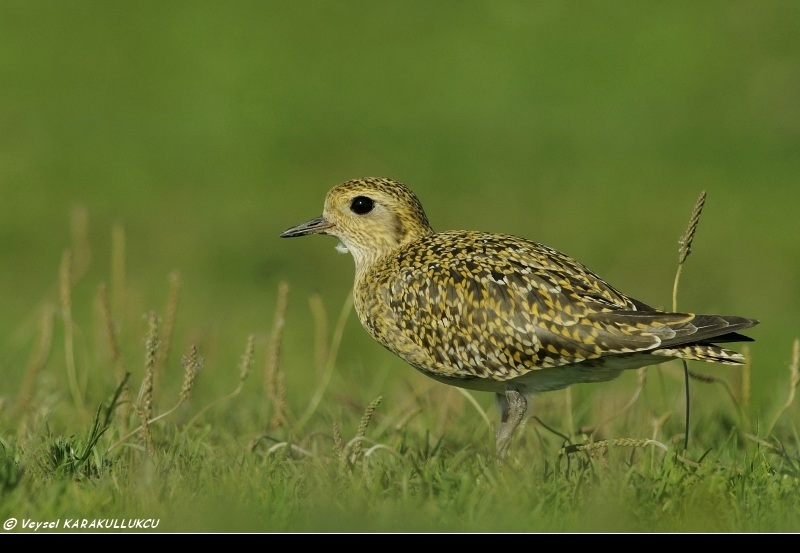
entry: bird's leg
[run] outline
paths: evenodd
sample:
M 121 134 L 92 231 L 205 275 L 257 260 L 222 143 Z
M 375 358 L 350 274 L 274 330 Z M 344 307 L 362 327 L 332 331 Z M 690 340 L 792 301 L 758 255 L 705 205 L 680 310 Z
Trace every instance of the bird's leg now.
M 514 388 L 508 387 L 504 394 L 496 393 L 496 401 L 500 411 L 500 424 L 497 429 L 496 436 L 496 452 L 499 458 L 504 458 L 507 454 L 511 439 L 514 432 L 517 427 L 522 421 L 527 410 L 528 402 L 524 395 Z

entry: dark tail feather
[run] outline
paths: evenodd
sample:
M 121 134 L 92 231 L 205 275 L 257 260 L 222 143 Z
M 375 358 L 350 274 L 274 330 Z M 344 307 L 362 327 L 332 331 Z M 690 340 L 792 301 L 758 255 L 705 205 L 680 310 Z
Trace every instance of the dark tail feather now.
M 739 342 L 753 342 L 754 338 L 735 332 L 731 332 L 710 339 L 704 340 L 699 341 L 698 343 L 707 344 L 726 343 Z
M 685 340 L 689 342 L 708 344 L 738 342 L 750 342 L 755 340 L 737 332 L 738 331 L 753 327 L 760 323 L 758 320 L 735 316 L 707 315 L 696 315 L 690 323 L 698 329 L 694 333 L 696 340 Z

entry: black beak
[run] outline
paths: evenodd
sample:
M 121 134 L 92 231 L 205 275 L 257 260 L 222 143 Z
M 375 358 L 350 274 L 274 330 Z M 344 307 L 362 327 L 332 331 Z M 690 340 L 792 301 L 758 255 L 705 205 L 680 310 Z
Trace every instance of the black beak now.
M 326 233 L 327 230 L 333 227 L 333 224 L 325 220 L 322 215 L 316 218 L 288 229 L 281 233 L 280 237 L 284 238 L 293 237 L 306 236 L 304 235 Z

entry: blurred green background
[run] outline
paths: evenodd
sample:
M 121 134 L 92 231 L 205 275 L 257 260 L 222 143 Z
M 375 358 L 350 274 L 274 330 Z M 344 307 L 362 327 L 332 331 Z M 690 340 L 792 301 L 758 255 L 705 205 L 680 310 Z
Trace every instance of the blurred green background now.
M 0 8 L 0 393 L 14 395 L 31 348 L 42 301 L 54 301 L 61 253 L 72 246 L 69 223 L 76 206 L 87 210 L 92 247 L 90 272 L 75 287 L 76 318 L 87 336 L 97 284 L 110 279 L 111 228 L 122 223 L 127 239 L 126 313 L 139 319 L 150 309 L 164 310 L 170 272 L 178 270 L 183 280 L 175 349 L 199 340 L 210 371 L 235 364 L 249 334 L 269 335 L 279 280 L 291 283 L 283 353 L 291 401 L 306 404 L 313 385 L 312 321 L 307 298 L 319 292 L 334 319 L 352 284 L 353 260 L 334 252 L 334 238 L 278 239 L 281 230 L 320 214 L 326 190 L 345 179 L 389 175 L 416 190 L 435 229 L 466 228 L 512 233 L 549 244 L 578 258 L 616 287 L 652 305 L 670 307 L 679 239 L 701 190 L 709 196 L 682 279 L 678 306 L 687 310 L 745 315 L 763 321 L 753 332 L 753 397 L 757 408 L 785 401 L 792 340 L 800 335 L 800 9 L 797 1 L 562 2 L 350 1 L 337 2 L 77 1 L 3 1 Z M 360 383 L 371 389 L 365 403 L 394 384 L 424 378 L 370 340 L 350 314 L 333 388 Z M 141 341 L 145 322 L 124 331 Z

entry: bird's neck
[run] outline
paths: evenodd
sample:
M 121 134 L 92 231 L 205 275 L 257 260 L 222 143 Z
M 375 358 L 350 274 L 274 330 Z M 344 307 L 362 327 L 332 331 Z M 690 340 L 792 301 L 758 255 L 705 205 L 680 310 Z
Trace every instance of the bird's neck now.
M 396 257 L 399 251 L 433 233 L 432 229 L 420 227 L 411 232 L 406 233 L 400 237 L 381 235 L 373 236 L 367 248 L 356 245 L 346 244 L 353 257 L 355 264 L 356 280 L 360 280 L 365 275 L 369 273 L 378 265 L 382 264 L 385 259 L 391 259 Z

